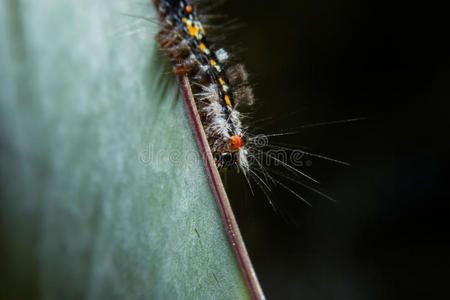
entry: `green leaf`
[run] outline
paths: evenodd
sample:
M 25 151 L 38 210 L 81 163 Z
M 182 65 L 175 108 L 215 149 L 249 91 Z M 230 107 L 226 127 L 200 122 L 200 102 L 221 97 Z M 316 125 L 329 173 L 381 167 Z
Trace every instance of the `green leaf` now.
M 8 271 L 2 278 L 4 294 L 10 297 L 36 297 L 50 299 L 84 298 L 91 299 L 242 299 L 250 297 L 224 229 L 183 106 L 174 77 L 153 40 L 158 26 L 141 18 L 126 16 L 132 14 L 156 20 L 151 3 L 141 4 L 132 1 L 48 0 L 5 0 L 0 2 L 0 148 L 2 269 Z

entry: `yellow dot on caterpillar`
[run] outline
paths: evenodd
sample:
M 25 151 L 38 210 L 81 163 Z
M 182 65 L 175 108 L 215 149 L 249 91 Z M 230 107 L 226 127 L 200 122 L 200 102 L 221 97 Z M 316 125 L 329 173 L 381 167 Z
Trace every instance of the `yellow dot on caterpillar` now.
M 224 99 L 227 105 L 231 105 L 231 103 L 230 99 L 228 95 L 226 95 L 225 94 Z
M 219 77 L 218 79 L 221 85 L 224 85 L 225 83 L 225 81 L 221 78 L 223 77 Z
M 213 67 L 214 66 L 216 65 L 216 62 L 212 59 L 211 58 L 210 63 Z M 220 79 L 219 78 L 219 80 L 220 80 Z
M 209 49 L 207 48 L 206 47 L 203 43 L 200 43 L 198 47 L 198 48 L 204 52 L 205 54 L 209 55 L 210 53 Z
M 182 19 L 182 23 L 186 23 L 187 21 L 187 20 L 184 16 Z
M 188 31 L 191 36 L 195 36 L 199 31 L 199 28 L 196 26 L 191 24 L 193 23 L 189 22 L 187 24 Z

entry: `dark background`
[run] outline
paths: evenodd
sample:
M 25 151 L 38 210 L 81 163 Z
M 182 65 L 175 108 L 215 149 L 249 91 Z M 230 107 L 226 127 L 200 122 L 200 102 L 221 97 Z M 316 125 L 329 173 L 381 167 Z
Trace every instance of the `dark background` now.
M 448 114 L 449 52 L 444 43 L 448 36 L 444 29 L 444 9 L 431 3 L 379 1 L 282 1 L 274 2 L 249 0 L 245 1 L 230 1 L 218 10 L 239 21 L 242 26 L 228 32 L 228 48 L 237 53 L 251 74 L 257 99 L 255 119 L 274 118 L 257 124 L 257 132 L 267 133 L 307 124 L 367 116 L 367 120 L 338 125 L 304 128 L 298 134 L 276 138 L 277 143 L 306 146 L 313 151 L 349 162 L 353 166 L 345 167 L 311 157 L 312 167 L 302 168 L 321 182 L 320 189 L 338 201 L 332 202 L 297 186 L 292 186 L 314 206 L 309 207 L 282 189 L 273 189 L 273 199 L 289 213 L 293 222 L 276 213 L 260 191 L 253 198 L 244 184 L 233 179 L 228 184 L 231 200 L 253 263 L 268 299 L 431 299 L 438 296 L 449 297 L 449 265 L 448 213 L 447 146 Z

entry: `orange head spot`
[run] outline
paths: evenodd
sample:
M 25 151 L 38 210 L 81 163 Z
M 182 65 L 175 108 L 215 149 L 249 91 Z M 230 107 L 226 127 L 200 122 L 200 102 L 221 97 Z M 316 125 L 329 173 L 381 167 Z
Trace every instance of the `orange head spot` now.
M 187 5 L 185 10 L 186 10 L 187 13 L 191 13 L 193 9 L 191 5 Z
M 243 141 L 241 137 L 239 136 L 231 136 L 230 139 L 231 144 L 232 148 L 236 150 L 243 146 Z

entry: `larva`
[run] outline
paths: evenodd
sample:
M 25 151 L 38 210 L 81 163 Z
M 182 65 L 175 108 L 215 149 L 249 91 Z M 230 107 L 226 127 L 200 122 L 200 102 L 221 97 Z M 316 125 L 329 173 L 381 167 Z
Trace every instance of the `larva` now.
M 246 174 L 249 169 L 246 129 L 241 122 L 241 115 L 237 109 L 238 104 L 244 104 L 249 105 L 253 103 L 253 94 L 247 80 L 248 76 L 243 66 L 239 64 L 234 66 L 226 67 L 229 55 L 223 48 L 213 49 L 195 9 L 190 0 L 153 0 L 160 17 L 160 29 L 156 37 L 160 48 L 167 51 L 174 66 L 174 72 L 187 74 L 194 91 L 195 98 L 205 132 L 218 169 L 236 165 Z
M 249 85 L 247 73 L 242 65 L 238 64 L 229 66 L 229 53 L 222 48 L 215 49 L 212 45 L 201 21 L 191 0 L 152 0 L 159 15 L 159 23 L 160 29 L 156 37 L 160 48 L 167 51 L 174 67 L 174 72 L 187 74 L 194 93 L 195 100 L 208 141 L 218 169 L 236 166 L 243 174 L 252 193 L 252 180 L 262 190 L 273 207 L 277 210 L 275 203 L 271 199 L 271 185 L 279 186 L 289 191 L 297 198 L 310 205 L 310 203 L 285 183 L 286 181 L 309 190 L 333 201 L 333 199 L 310 185 L 319 183 L 315 179 L 295 167 L 303 164 L 301 158 L 305 155 L 327 160 L 346 165 L 347 163 L 322 155 L 304 151 L 300 149 L 268 144 L 267 137 L 293 135 L 297 132 L 283 131 L 274 134 L 258 135 L 252 135 L 248 133 L 249 129 L 241 123 L 242 114 L 236 109 L 243 105 L 252 105 L 254 101 L 252 90 Z M 320 123 L 315 125 L 323 125 L 353 121 L 359 119 L 350 119 L 334 122 Z M 289 152 L 292 159 L 286 158 Z

